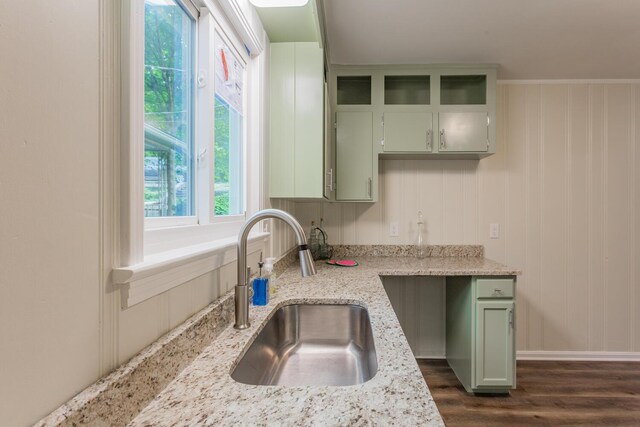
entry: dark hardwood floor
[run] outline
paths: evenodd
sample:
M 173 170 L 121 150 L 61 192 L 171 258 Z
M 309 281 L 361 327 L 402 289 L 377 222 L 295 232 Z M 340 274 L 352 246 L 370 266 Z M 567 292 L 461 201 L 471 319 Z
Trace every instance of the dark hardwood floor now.
M 445 360 L 419 359 L 418 363 L 446 425 L 451 426 L 588 425 L 640 426 L 640 362 L 566 362 L 544 361 L 517 361 L 517 389 L 512 391 L 510 396 L 485 396 L 468 394 L 460 384 Z

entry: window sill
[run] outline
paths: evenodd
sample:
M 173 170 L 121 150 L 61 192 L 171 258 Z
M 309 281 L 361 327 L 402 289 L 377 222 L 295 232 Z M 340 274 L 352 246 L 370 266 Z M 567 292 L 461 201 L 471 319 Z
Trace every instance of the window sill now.
M 112 278 L 114 283 L 122 287 L 122 308 L 127 308 L 167 291 L 188 281 L 235 261 L 237 257 L 237 235 L 217 240 L 159 253 L 145 257 L 144 262 L 135 265 L 113 269 Z M 271 233 L 265 232 L 258 232 L 250 235 L 248 241 L 248 254 L 261 249 Z

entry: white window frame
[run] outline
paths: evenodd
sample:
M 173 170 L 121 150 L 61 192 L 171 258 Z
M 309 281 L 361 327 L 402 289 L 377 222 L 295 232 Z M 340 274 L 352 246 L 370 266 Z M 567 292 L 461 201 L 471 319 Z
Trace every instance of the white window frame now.
M 235 259 L 235 245 L 238 233 L 247 215 L 260 209 L 263 200 L 262 165 L 264 129 L 263 97 L 266 80 L 266 61 L 262 54 L 265 36 L 254 9 L 248 9 L 236 0 L 180 0 L 188 12 L 198 14 L 195 41 L 195 56 L 200 59 L 203 49 L 210 47 L 207 64 L 197 60 L 194 67 L 195 97 L 195 182 L 196 188 L 195 201 L 196 217 L 144 218 L 144 72 L 144 0 L 123 0 L 120 54 L 121 70 L 120 160 L 116 174 L 119 206 L 118 227 L 119 256 L 112 274 L 113 283 L 124 286 L 121 296 L 124 308 L 159 294 Z M 213 160 L 209 154 L 213 154 L 214 85 L 214 42 L 215 31 L 219 32 L 241 60 L 245 62 L 243 155 L 244 215 L 213 216 Z M 269 234 L 255 227 L 250 237 L 250 248 L 265 247 Z M 203 159 L 197 160 L 202 148 L 206 148 Z M 200 77 L 204 77 L 205 88 L 200 87 Z M 245 45 L 252 49 L 251 56 L 246 51 Z M 205 40 L 202 31 L 207 31 Z
M 193 45 L 191 54 L 194 59 L 192 65 L 192 79 L 193 83 L 192 102 L 192 116 L 194 121 L 193 125 L 192 134 L 193 154 L 195 158 L 192 164 L 194 169 L 192 173 L 194 189 L 193 187 L 194 196 L 193 207 L 195 211 L 195 215 L 183 216 L 161 217 L 144 217 L 144 226 L 145 230 L 156 229 L 170 227 L 180 227 L 198 224 L 197 203 L 199 188 L 202 184 L 199 182 L 197 173 L 198 163 L 197 159 L 198 147 L 198 113 L 197 108 L 199 95 L 196 80 L 197 72 L 200 61 L 198 25 L 199 21 L 200 13 L 197 7 L 189 0 L 172 0 L 179 4 L 190 17 L 193 21 L 195 29 L 192 34 Z M 144 27 L 144 0 L 142 0 L 143 6 L 143 29 Z M 142 49 L 144 63 L 144 39 Z M 142 149 L 144 150 L 144 137 L 143 135 Z M 143 105 L 144 103 L 144 89 L 143 91 Z
M 121 227 L 122 265 L 130 265 L 142 262 L 145 256 L 185 246 L 200 244 L 215 238 L 227 238 L 237 233 L 245 220 L 248 207 L 259 205 L 259 194 L 248 190 L 253 181 L 247 158 L 250 152 L 259 148 L 259 141 L 248 129 L 260 126 L 259 117 L 251 116 L 252 102 L 259 101 L 260 86 L 256 87 L 255 73 L 261 72 L 252 68 L 255 59 L 247 53 L 241 38 L 226 16 L 223 8 L 215 0 L 202 0 L 199 12 L 189 0 L 178 0 L 196 21 L 194 78 L 195 92 L 194 114 L 195 120 L 195 142 L 194 146 L 195 216 L 144 218 L 144 212 L 138 204 L 142 205 L 144 176 L 143 164 L 144 158 L 144 77 L 141 71 L 144 65 L 144 0 L 125 0 L 123 19 L 124 25 L 122 49 L 123 69 L 123 98 L 122 130 L 123 142 L 121 156 L 122 194 Z M 212 207 L 214 198 L 213 177 L 213 152 L 214 136 L 212 130 L 214 90 L 214 44 L 216 31 L 245 67 L 244 85 L 242 166 L 244 178 L 243 183 L 244 213 L 240 215 L 214 216 Z M 265 84 L 258 79 L 258 84 Z
M 248 94 L 250 87 L 249 78 L 252 71 L 250 66 L 251 60 L 239 38 L 230 24 L 224 19 L 220 19 L 222 11 L 217 9 L 216 17 L 211 13 L 211 9 L 207 8 L 202 11 L 198 27 L 200 44 L 198 58 L 207 58 L 208 64 L 200 64 L 198 71 L 198 86 L 205 86 L 198 88 L 198 108 L 197 133 L 200 144 L 197 151 L 199 161 L 198 168 L 198 182 L 205 187 L 196 195 L 199 224 L 224 224 L 228 227 L 240 226 L 245 222 L 248 202 L 247 197 L 248 174 L 247 165 L 247 156 L 249 144 L 248 125 L 249 98 Z M 214 172 L 215 159 L 213 155 L 215 138 L 211 125 L 214 116 L 215 82 L 214 67 L 215 59 L 213 54 L 215 47 L 216 32 L 233 51 L 234 56 L 240 60 L 244 70 L 243 103 L 243 118 L 242 131 L 243 137 L 241 149 L 241 166 L 244 177 L 242 194 L 244 213 L 235 215 L 215 216 L 212 208 L 215 195 L 212 177 Z

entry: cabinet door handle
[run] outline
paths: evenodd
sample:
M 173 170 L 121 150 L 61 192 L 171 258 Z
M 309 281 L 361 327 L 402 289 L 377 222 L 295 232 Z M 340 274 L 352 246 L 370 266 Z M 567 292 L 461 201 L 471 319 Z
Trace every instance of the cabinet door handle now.
M 446 149 L 446 144 L 445 131 L 446 130 L 442 129 L 440 131 L 440 148 L 442 149 Z
M 334 191 L 333 190 L 333 170 L 331 167 L 327 173 L 328 183 L 327 185 L 326 185 L 330 192 Z
M 509 309 L 508 316 L 509 314 L 509 325 L 512 330 L 514 327 L 514 322 L 513 309 Z
M 367 183 L 367 194 L 370 199 L 372 196 L 372 178 L 368 178 Z
M 432 150 L 432 132 L 431 130 L 427 130 L 426 135 L 427 151 L 431 152 Z

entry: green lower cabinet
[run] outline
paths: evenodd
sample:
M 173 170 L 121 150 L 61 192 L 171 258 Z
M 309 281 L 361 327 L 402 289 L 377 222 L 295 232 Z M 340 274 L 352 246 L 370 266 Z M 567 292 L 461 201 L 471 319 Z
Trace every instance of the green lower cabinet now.
M 505 387 L 510 388 L 514 383 L 514 338 L 513 317 L 514 303 L 510 301 L 496 301 L 489 300 L 476 302 L 475 372 L 475 387 Z
M 447 279 L 446 294 L 446 356 L 449 364 L 467 391 L 477 393 L 507 393 L 516 386 L 515 361 L 515 277 L 451 277 Z

